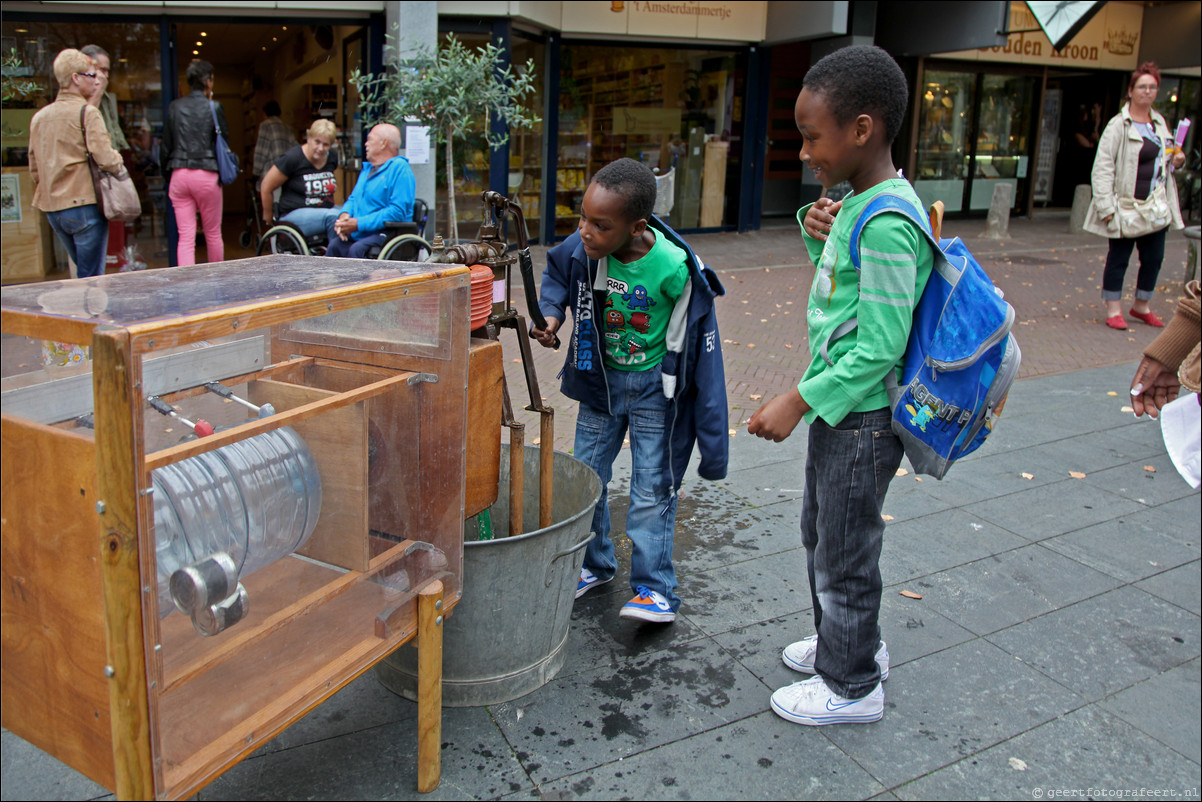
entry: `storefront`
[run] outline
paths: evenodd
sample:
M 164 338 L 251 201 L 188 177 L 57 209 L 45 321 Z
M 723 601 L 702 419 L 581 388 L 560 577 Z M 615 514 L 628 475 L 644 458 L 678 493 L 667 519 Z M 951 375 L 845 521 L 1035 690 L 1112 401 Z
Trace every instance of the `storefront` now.
M 160 149 L 166 105 L 188 91 L 183 77 L 189 62 L 199 57 L 215 65 L 214 99 L 222 103 L 230 128 L 230 147 L 241 156 L 243 172 L 225 191 L 223 237 L 229 248 L 238 241 L 249 245 L 253 232 L 251 161 L 265 103 L 274 99 L 282 108 L 281 117 L 302 142 L 303 133 L 316 118 L 333 119 L 342 133 L 343 168 L 338 177 L 339 193 L 344 196 L 354 178 L 354 158 L 361 155 L 362 138 L 353 98 L 348 98 L 345 77 L 353 68 L 368 69 L 370 53 L 382 53 L 382 16 L 356 2 L 333 24 L 326 18 L 288 18 L 85 15 L 5 11 L 0 48 L 20 58 L 19 76 L 37 87 L 31 94 L 5 99 L 3 113 L 3 159 L 6 191 L 21 221 L 3 226 L 4 281 L 27 280 L 66 272 L 66 255 L 49 233 L 43 216 L 29 205 L 32 189 L 27 166 L 28 123 L 37 109 L 53 100 L 58 88 L 52 72 L 53 59 L 64 48 L 96 44 L 108 51 L 112 67 L 108 91 L 116 96 L 119 122 L 126 145 L 120 149 L 142 200 L 143 215 L 137 222 L 111 225 L 108 270 L 165 266 L 173 260 L 174 218 L 167 196 Z
M 1004 46 L 941 54 L 922 60 L 914 105 L 915 140 L 908 171 L 923 202 L 942 200 L 948 213 L 978 214 L 988 210 L 998 184 L 1011 185 L 1014 213 L 1027 213 L 1035 205 L 1071 205 L 1075 185 L 1088 182 L 1099 131 L 1122 104 L 1129 75 L 1139 62 L 1143 4 L 1108 2 L 1062 50 L 1054 51 L 1024 2 L 1011 2 L 1008 41 Z

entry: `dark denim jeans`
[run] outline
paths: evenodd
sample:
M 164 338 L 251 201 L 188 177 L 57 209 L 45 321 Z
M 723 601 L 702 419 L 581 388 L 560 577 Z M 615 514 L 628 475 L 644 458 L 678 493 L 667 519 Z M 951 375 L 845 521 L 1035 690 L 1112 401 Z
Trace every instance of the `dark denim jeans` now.
M 77 266 L 77 278 L 104 275 L 108 239 L 109 223 L 95 203 L 47 213 L 48 222 Z
M 677 503 L 670 478 L 667 421 L 670 401 L 663 395 L 661 371 L 656 367 L 645 371 L 607 370 L 612 415 L 582 403 L 578 412 L 574 454 L 598 473 L 603 488 L 592 521 L 593 538 L 585 552 L 584 565 L 602 580 L 612 577 L 617 567 L 614 544 L 610 538 L 610 515 L 608 505 L 608 485 L 612 477 L 612 467 L 628 430 L 633 464 L 625 531 L 632 544 L 630 585 L 632 590 L 641 585 L 662 594 L 676 611 L 681 602 L 674 592 L 677 585 L 672 559 L 673 541 Z
M 344 241 L 336 236 L 330 238 L 325 256 L 361 259 L 365 259 L 369 250 L 373 247 L 385 245 L 388 237 L 384 232 L 379 234 L 367 235 L 358 240 L 352 240 Z
M 1123 293 L 1124 278 L 1133 250 L 1138 246 L 1140 263 L 1135 296 L 1139 300 L 1149 300 L 1153 297 L 1164 256 L 1167 228 L 1134 239 L 1116 238 L 1109 240 L 1109 248 L 1104 268 L 1102 296 L 1104 300 L 1121 300 Z
M 834 692 L 850 700 L 868 695 L 880 681 L 880 672 L 874 658 L 880 642 L 879 615 L 882 586 L 879 563 L 885 525 L 881 515 L 885 494 L 903 456 L 903 446 L 891 429 L 888 409 L 850 414 L 833 428 L 819 418 L 810 426 L 801 525 L 818 639 L 815 668 Z

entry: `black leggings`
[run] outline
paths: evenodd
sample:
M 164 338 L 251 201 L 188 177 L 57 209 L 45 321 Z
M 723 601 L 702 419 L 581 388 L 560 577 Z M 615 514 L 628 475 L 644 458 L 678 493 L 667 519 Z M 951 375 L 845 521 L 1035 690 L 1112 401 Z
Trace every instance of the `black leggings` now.
M 1163 261 L 1167 228 L 1134 239 L 1118 238 L 1109 240 L 1109 250 L 1104 268 L 1102 296 L 1104 300 L 1121 300 L 1125 273 L 1133 250 L 1138 245 L 1140 260 L 1140 267 L 1137 280 L 1135 297 L 1140 300 L 1150 300 L 1153 296 L 1157 279 Z

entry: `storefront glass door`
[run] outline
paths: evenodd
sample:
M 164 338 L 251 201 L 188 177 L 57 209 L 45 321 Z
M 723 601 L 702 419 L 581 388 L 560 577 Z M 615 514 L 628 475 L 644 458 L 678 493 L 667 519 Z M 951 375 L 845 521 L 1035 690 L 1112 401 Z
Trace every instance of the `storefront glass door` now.
M 919 135 L 917 143 L 915 189 L 925 204 L 943 200 L 946 212 L 976 212 L 989 210 L 995 187 L 1002 183 L 1012 186 L 1012 209 L 1024 209 L 1031 172 L 1031 153 L 1033 146 L 1033 107 L 1036 91 L 1035 78 L 1023 76 L 928 70 L 921 102 Z
M 976 74 L 959 72 L 927 71 L 921 105 L 916 168 L 913 185 L 925 205 L 943 200 L 946 212 L 963 211 L 966 183 L 971 173 L 969 149 L 976 82 Z
M 989 210 L 995 187 L 999 184 L 1009 184 L 1012 188 L 1012 207 L 1023 207 L 1028 181 L 1032 106 L 1034 101 L 1034 79 L 1022 76 L 986 75 L 981 76 L 980 106 L 968 209 L 974 211 Z

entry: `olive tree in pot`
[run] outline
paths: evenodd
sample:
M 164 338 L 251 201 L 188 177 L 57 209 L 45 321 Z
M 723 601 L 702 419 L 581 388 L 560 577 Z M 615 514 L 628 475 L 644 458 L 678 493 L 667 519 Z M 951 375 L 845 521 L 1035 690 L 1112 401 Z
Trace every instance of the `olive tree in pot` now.
M 522 99 L 534 91 L 534 62 L 530 60 L 516 71 L 509 65 L 502 49 L 491 43 L 470 50 L 452 34 L 433 52 L 429 47 L 419 51 L 417 57 L 391 66 L 383 74 L 365 75 L 356 70 L 349 79 L 361 96 L 364 120 L 368 123 L 389 122 L 402 126 L 409 120 L 429 127 L 434 143 L 444 145 L 451 242 L 459 242 L 454 186 L 455 169 L 452 144 L 457 137 L 481 130 L 492 149 L 500 148 L 508 139 L 508 134 L 491 131 L 491 120 L 495 118 L 505 121 L 510 129 L 531 128 L 542 120 L 522 103 Z

